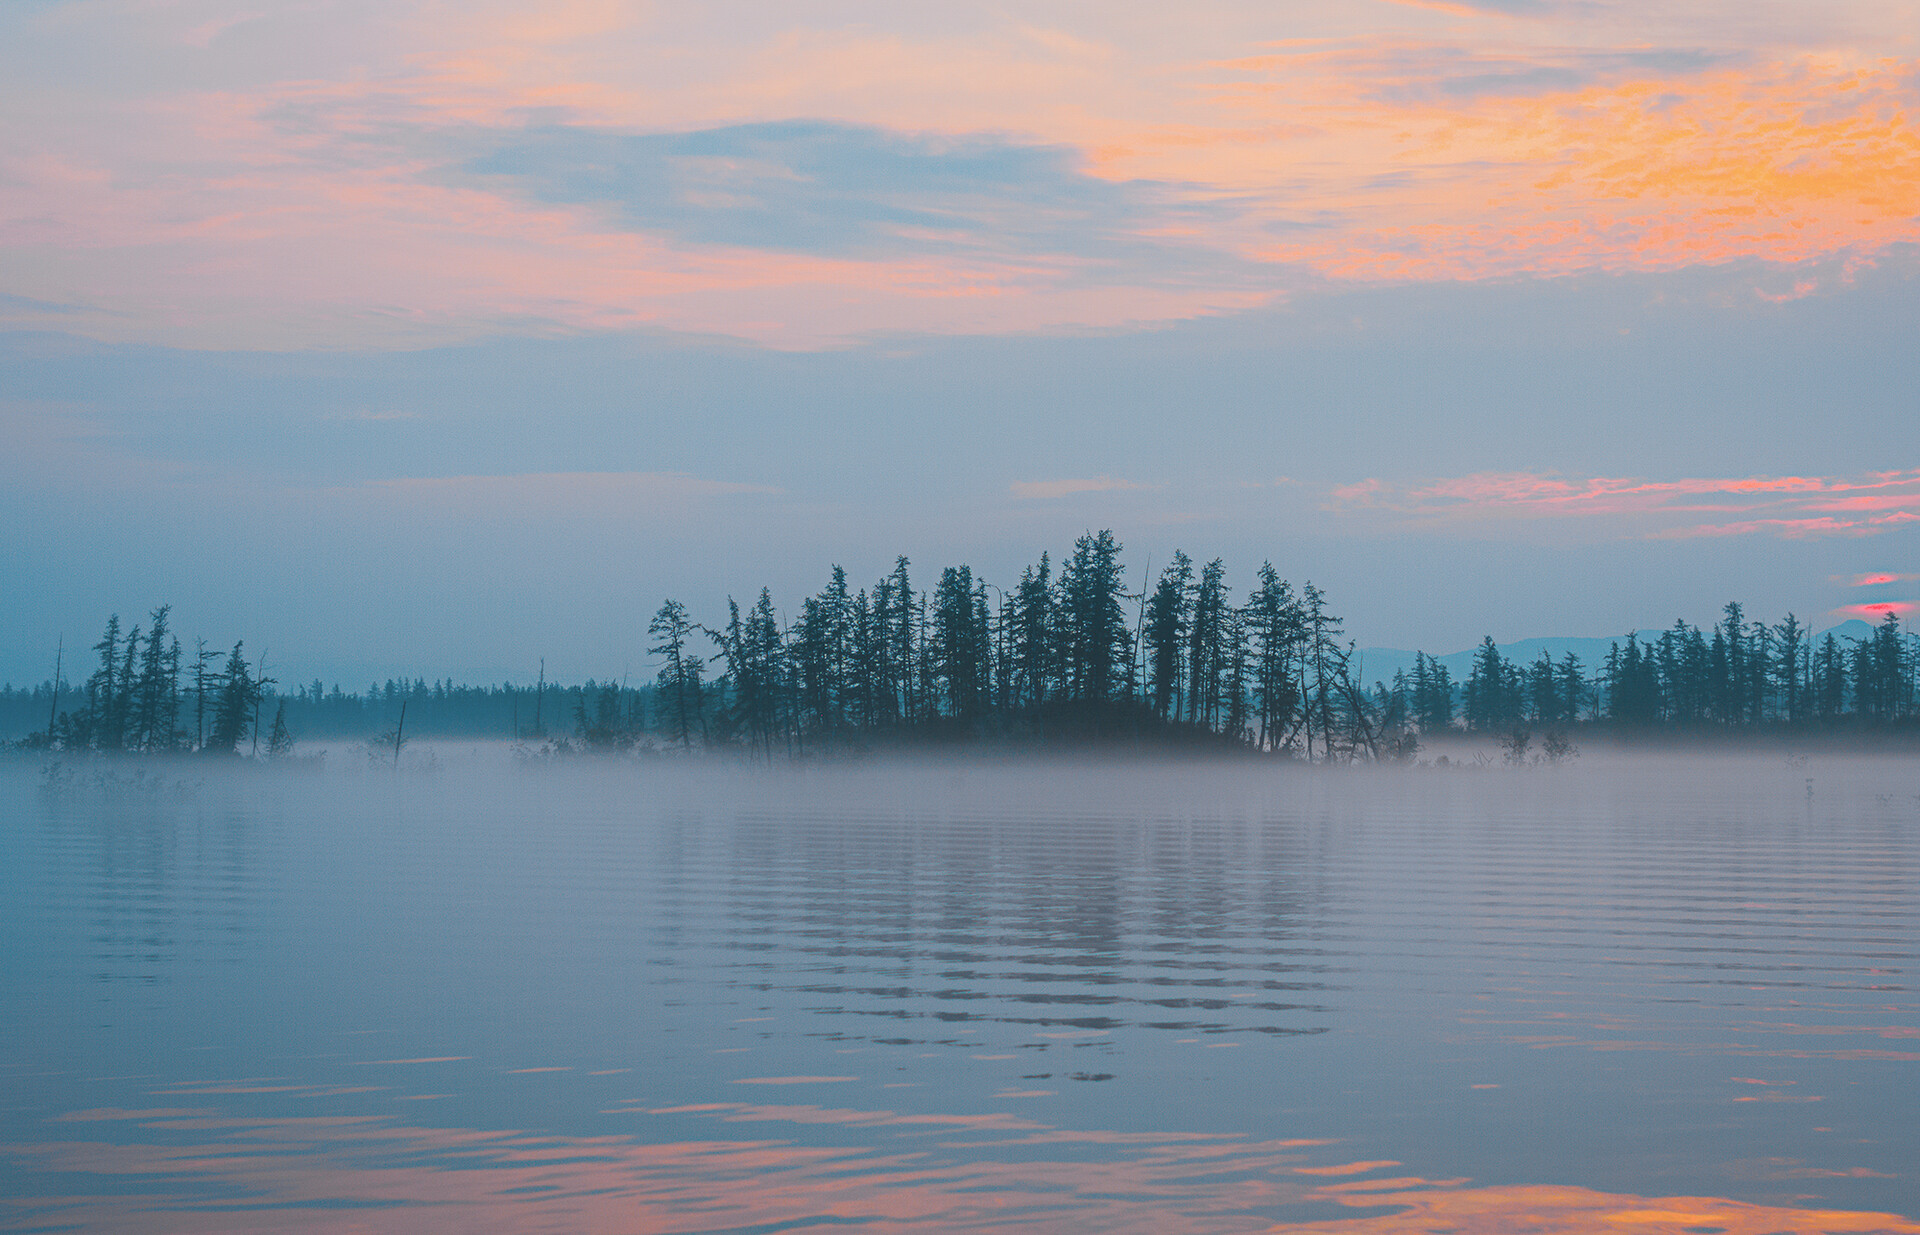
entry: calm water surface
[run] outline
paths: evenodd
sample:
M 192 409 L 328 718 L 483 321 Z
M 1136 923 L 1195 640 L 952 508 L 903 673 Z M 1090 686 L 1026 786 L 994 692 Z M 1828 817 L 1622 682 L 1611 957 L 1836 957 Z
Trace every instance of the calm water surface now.
M 776 1232 L 858 1226 L 871 1231 L 1307 1231 L 1920 1232 L 1920 762 L 1826 759 L 1586 760 L 1569 769 L 1347 773 L 1181 767 L 898 767 L 775 773 L 654 767 L 515 769 L 500 755 L 445 749 L 435 770 L 267 775 L 173 767 L 145 780 L 86 772 L 50 792 L 37 766 L 0 767 L 0 1226 L 15 1230 Z

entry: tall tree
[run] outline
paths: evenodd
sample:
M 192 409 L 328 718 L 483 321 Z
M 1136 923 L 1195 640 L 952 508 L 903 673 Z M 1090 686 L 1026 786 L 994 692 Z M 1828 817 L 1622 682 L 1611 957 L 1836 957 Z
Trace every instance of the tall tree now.
M 1862 715 L 1882 723 L 1901 718 L 1909 709 L 1912 686 L 1906 672 L 1904 641 L 1897 613 L 1887 611 L 1869 639 L 1858 642 L 1852 657 L 1855 707 Z
M 1195 586 L 1189 639 L 1187 720 L 1212 726 L 1217 717 L 1226 662 L 1223 643 L 1228 609 L 1224 562 L 1216 557 L 1203 568 Z
M 1570 724 L 1577 723 L 1589 693 L 1581 660 L 1577 654 L 1569 649 L 1556 669 L 1558 684 L 1558 695 L 1564 723 Z
M 86 683 L 87 704 L 76 744 L 101 748 L 108 748 L 107 731 L 118 709 L 121 690 L 120 668 L 121 624 L 116 612 L 111 616 L 101 639 L 92 649 L 99 655 L 99 666 Z
M 1306 755 L 1313 758 L 1315 731 L 1317 727 L 1324 754 L 1331 756 L 1334 751 L 1334 708 L 1342 693 L 1337 675 L 1344 670 L 1345 662 L 1339 642 L 1343 622 L 1326 609 L 1324 593 L 1310 581 L 1303 586 L 1300 604 L 1302 628 L 1302 681 L 1311 683 L 1306 692 Z
M 1191 560 L 1182 552 L 1176 551 L 1172 561 L 1164 570 L 1146 605 L 1143 636 L 1147 651 L 1147 676 L 1150 705 L 1155 715 L 1165 720 L 1172 714 L 1176 693 L 1183 681 L 1182 665 L 1189 623 L 1189 586 L 1192 576 Z
M 1465 688 L 1465 718 L 1469 728 L 1485 732 L 1498 731 L 1511 725 L 1517 718 L 1510 714 L 1508 691 L 1509 669 L 1490 635 L 1485 637 L 1476 653 Z
M 1270 562 L 1263 562 L 1246 606 L 1246 625 L 1253 661 L 1253 695 L 1255 714 L 1256 742 L 1264 749 L 1276 749 L 1283 743 L 1301 708 L 1300 680 L 1294 671 L 1304 631 L 1300 610 L 1289 583 L 1281 578 Z
M 658 640 L 649 650 L 650 655 L 666 658 L 657 677 L 658 688 L 666 703 L 669 733 L 685 749 L 691 748 L 695 731 L 701 728 L 703 659 L 688 652 L 687 644 L 693 630 L 683 604 L 670 598 L 662 605 L 649 626 L 649 634 Z
M 899 555 L 889 581 L 889 593 L 893 603 L 890 623 L 892 630 L 891 651 L 888 661 L 893 674 L 892 688 L 898 692 L 898 714 L 903 721 L 910 722 L 918 717 L 920 705 L 917 678 L 919 640 L 920 606 L 909 576 L 909 558 Z
M 1791 612 L 1774 629 L 1774 656 L 1771 668 L 1776 692 L 1788 723 L 1797 726 L 1804 722 L 1806 715 L 1806 697 L 1802 664 L 1808 651 L 1809 633 Z
M 986 714 L 991 698 L 991 639 L 984 590 L 976 587 L 969 567 L 946 567 L 935 590 L 932 611 L 931 643 L 932 679 L 943 700 L 947 714 L 966 721 L 977 721 Z
M 1830 631 L 1824 635 L 1812 657 L 1810 686 L 1815 714 L 1822 723 L 1830 723 L 1840 716 L 1845 707 L 1847 686 L 1844 659 L 1835 635 Z
M 1549 727 L 1561 724 L 1563 720 L 1563 706 L 1560 694 L 1560 677 L 1549 652 L 1543 649 L 1536 660 L 1525 670 L 1525 682 L 1528 701 L 1537 724 Z
M 1055 630 L 1057 626 L 1049 556 L 1044 551 L 1038 564 L 1025 569 L 1013 595 L 1010 659 L 1012 689 L 1009 706 L 1018 707 L 1043 703 L 1050 697 L 1057 679 Z
M 1434 658 L 1422 652 L 1417 652 L 1409 683 L 1411 714 L 1422 733 L 1442 732 L 1451 728 L 1454 714 L 1454 687 L 1449 671 Z
M 218 676 L 218 690 L 212 723 L 204 750 L 222 754 L 237 754 L 239 744 L 249 733 L 260 690 L 243 655 L 243 642 L 236 642 L 229 656 L 225 667 Z
M 1104 702 L 1114 699 L 1124 679 L 1124 667 L 1130 641 L 1121 603 L 1125 591 L 1118 558 L 1120 547 L 1109 530 L 1080 537 L 1060 576 L 1061 657 L 1069 696 L 1079 700 Z
M 130 689 L 132 700 L 128 730 L 128 745 L 141 750 L 165 749 L 174 745 L 174 729 L 179 707 L 178 692 L 178 642 L 170 642 L 168 624 L 170 606 L 163 605 L 152 611 L 146 645 L 141 657 L 138 674 Z

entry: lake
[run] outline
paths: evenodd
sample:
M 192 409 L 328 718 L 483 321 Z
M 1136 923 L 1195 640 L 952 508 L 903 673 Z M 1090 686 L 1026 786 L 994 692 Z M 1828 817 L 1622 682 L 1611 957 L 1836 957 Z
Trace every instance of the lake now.
M 656 763 L 518 765 L 503 752 L 448 745 L 398 772 L 336 758 L 318 773 L 176 764 L 0 767 L 0 1225 L 10 1230 L 171 1231 L 862 1231 L 1415 1232 L 1920 1232 L 1920 760 L 1589 755 L 1568 767 L 1345 770 L 1262 764 L 924 762 L 770 769 Z

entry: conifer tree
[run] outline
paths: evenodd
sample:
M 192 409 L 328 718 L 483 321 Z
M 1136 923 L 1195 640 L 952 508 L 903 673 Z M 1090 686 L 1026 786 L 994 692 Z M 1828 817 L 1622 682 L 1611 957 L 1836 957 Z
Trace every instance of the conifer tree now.
M 1130 639 L 1120 600 L 1126 594 L 1118 560 L 1120 547 L 1109 530 L 1081 536 L 1060 575 L 1061 661 L 1064 667 L 1067 694 L 1078 701 L 1105 702 L 1114 699 L 1124 679 L 1124 670 Z
M 1176 551 L 1172 561 L 1164 570 L 1146 606 L 1144 638 L 1147 650 L 1147 677 L 1149 689 L 1149 704 L 1156 716 L 1166 720 L 1172 715 L 1176 693 L 1184 683 L 1183 665 L 1189 625 L 1191 562 L 1184 552 Z
M 1799 726 L 1805 720 L 1806 702 L 1802 665 L 1808 645 L 1807 632 L 1791 612 L 1774 629 L 1774 655 L 1771 668 L 1775 691 L 1781 703 L 1785 720 L 1791 725 Z
M 1038 565 L 1025 570 L 1014 594 L 1011 641 L 1012 706 L 1043 704 L 1050 696 L 1057 680 L 1054 599 L 1049 555 L 1043 552 Z
M 1562 711 L 1562 720 L 1568 724 L 1578 723 L 1588 694 L 1583 665 L 1578 655 L 1569 649 L 1556 669 L 1558 684 L 1558 696 Z
M 1465 688 L 1465 718 L 1470 729 L 1486 732 L 1501 730 L 1509 723 L 1505 696 L 1507 667 L 1490 635 L 1485 637 L 1475 656 Z
M 1830 630 L 1823 637 L 1813 658 L 1811 685 L 1815 714 L 1824 723 L 1831 723 L 1843 713 L 1846 701 L 1846 676 L 1843 656 L 1836 637 Z
M 892 676 L 889 686 L 898 696 L 897 715 L 904 721 L 910 721 L 918 715 L 915 674 L 917 664 L 919 611 L 909 574 L 909 558 L 899 555 L 891 575 L 889 591 L 893 603 L 890 624 L 892 632 L 891 649 L 888 661 Z
M 178 644 L 169 646 L 168 618 L 170 606 L 162 605 L 151 613 L 151 624 L 136 679 L 131 685 L 127 746 L 142 750 L 166 749 L 173 744 L 173 727 L 178 708 Z
M 973 722 L 985 715 L 991 695 L 991 639 L 984 593 L 976 587 L 969 567 L 945 568 L 933 597 L 931 636 L 932 677 L 943 697 L 949 715 Z
M 212 725 L 203 750 L 223 754 L 237 754 L 239 744 L 248 734 L 260 690 L 242 653 L 243 642 L 236 642 L 228 658 L 225 668 L 218 676 L 218 690 Z
M 666 658 L 657 678 L 660 691 L 666 702 L 669 731 L 685 751 L 691 749 L 695 730 L 701 727 L 702 658 L 688 654 L 687 643 L 693 629 L 682 603 L 669 599 L 662 605 L 649 626 L 649 634 L 659 639 L 648 653 Z
M 1454 685 L 1449 670 L 1434 658 L 1422 652 L 1417 652 L 1413 673 L 1410 682 L 1412 714 L 1422 733 L 1443 732 L 1451 728 L 1454 715 Z
M 86 683 L 87 704 L 82 722 L 75 736 L 79 745 L 105 749 L 107 744 L 105 736 L 117 709 L 120 691 L 119 656 L 121 641 L 120 619 L 116 613 L 111 615 L 101 639 L 92 649 L 99 655 L 99 666 Z
M 1341 620 L 1327 611 L 1323 592 L 1309 581 L 1304 585 L 1300 603 L 1303 632 L 1301 647 L 1303 692 L 1306 698 L 1306 737 L 1305 752 L 1311 760 L 1314 752 L 1314 735 L 1317 727 L 1323 753 L 1333 754 L 1334 710 L 1341 693 L 1335 672 L 1344 664 L 1338 640 L 1342 627 Z
M 856 593 L 851 605 L 847 713 L 849 724 L 858 730 L 871 731 L 877 727 L 881 712 L 878 693 L 884 649 L 883 627 L 865 588 Z
M 1191 626 L 1188 641 L 1188 695 L 1187 718 L 1190 723 L 1213 724 L 1218 714 L 1226 660 L 1223 643 L 1228 609 L 1224 562 L 1216 557 L 1203 567 L 1194 589 Z
M 1283 744 L 1301 706 L 1299 680 L 1293 671 L 1304 630 L 1300 613 L 1289 583 L 1281 578 L 1270 562 L 1264 562 L 1257 575 L 1257 586 L 1247 600 L 1246 625 L 1253 661 L 1253 696 L 1257 744 L 1272 751 Z

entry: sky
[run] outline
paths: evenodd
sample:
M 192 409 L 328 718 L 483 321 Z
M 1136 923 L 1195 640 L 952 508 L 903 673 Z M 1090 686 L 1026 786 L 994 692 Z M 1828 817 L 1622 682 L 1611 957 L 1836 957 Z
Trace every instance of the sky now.
M 1484 0 L 1025 2 L 1017 6 L 553 0 L 11 0 L 0 15 L 0 678 L 45 679 L 56 643 L 91 644 L 106 616 L 173 604 L 176 629 L 222 647 L 242 637 L 286 677 L 524 679 L 645 673 L 646 621 L 667 595 L 709 620 L 766 585 L 789 614 L 838 564 L 868 583 L 907 553 L 923 584 L 960 561 L 1000 586 L 1088 529 L 1113 528 L 1135 575 L 1155 573 L 1175 549 L 1225 559 L 1242 594 L 1261 561 L 1322 587 L 1360 644 L 1456 651 L 1483 636 L 1602 635 L 1714 618 L 1727 599 L 1824 623 L 1913 610 L 1920 588 L 1920 2 Z

